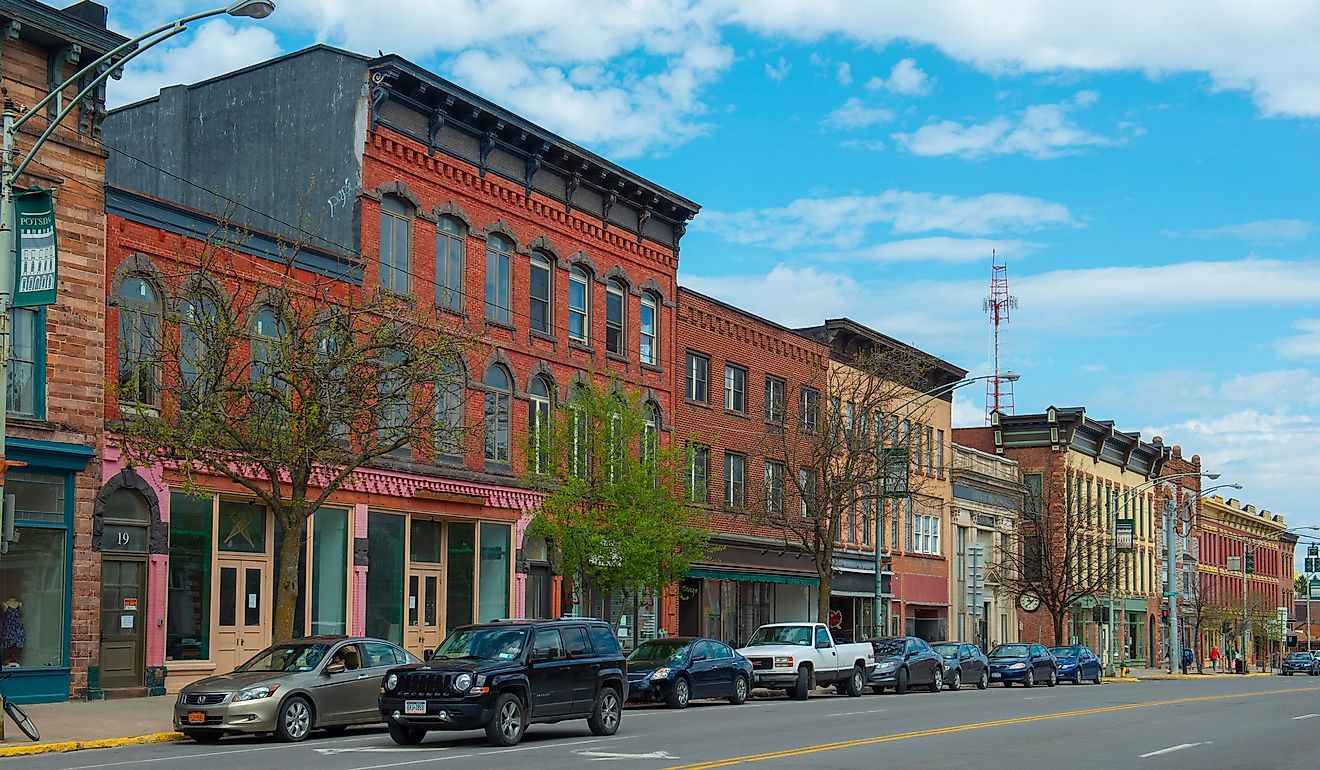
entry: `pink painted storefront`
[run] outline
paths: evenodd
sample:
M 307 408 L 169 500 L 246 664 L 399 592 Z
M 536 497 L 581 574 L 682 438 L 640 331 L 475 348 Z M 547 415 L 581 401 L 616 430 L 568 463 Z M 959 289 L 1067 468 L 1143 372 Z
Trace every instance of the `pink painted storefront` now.
M 524 541 L 523 534 L 537 497 L 528 490 L 392 471 L 364 469 L 310 519 L 301 567 L 303 589 L 296 608 L 295 635 L 332 634 L 369 635 L 397 642 L 417 654 L 438 644 L 450 627 L 500 617 L 545 616 L 553 612 L 554 583 L 542 544 Z M 105 453 L 104 485 L 98 500 L 94 528 L 105 571 L 122 589 L 103 588 L 103 613 L 117 633 L 103 647 L 100 675 L 119 686 L 136 677 L 151 691 L 174 691 L 195 679 L 232 668 L 271 642 L 273 585 L 282 533 L 264 507 L 226 480 L 214 479 L 202 496 L 190 496 L 161 469 L 127 468 L 113 445 Z

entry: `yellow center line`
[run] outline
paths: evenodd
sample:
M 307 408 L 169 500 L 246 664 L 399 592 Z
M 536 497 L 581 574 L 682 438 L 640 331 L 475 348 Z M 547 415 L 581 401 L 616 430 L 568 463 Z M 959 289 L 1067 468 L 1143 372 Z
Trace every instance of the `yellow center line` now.
M 1092 715 L 1179 704 L 1266 696 L 1320 690 L 1317 686 L 1293 689 L 1260 691 L 1191 697 L 1110 706 L 960 725 L 823 744 L 670 767 L 666 770 L 712 770 L 742 764 L 767 761 L 823 752 L 847 749 L 915 738 L 925 737 L 1033 722 Z

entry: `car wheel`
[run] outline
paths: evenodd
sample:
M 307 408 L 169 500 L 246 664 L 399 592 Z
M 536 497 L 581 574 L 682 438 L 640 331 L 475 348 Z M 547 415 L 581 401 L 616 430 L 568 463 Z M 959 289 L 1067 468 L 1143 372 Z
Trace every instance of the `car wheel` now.
M 735 678 L 732 695 L 728 699 L 730 704 L 739 705 L 745 703 L 748 698 L 750 691 L 750 686 L 746 677 L 740 674 Z
M 526 730 L 525 708 L 522 701 L 516 694 L 505 692 L 495 700 L 491 721 L 484 727 L 489 743 L 498 746 L 513 746 L 520 742 Z
M 1102 684 L 1102 670 L 1100 667 L 1096 667 L 1096 672 L 1092 680 L 1093 684 L 1099 685 Z
M 619 693 L 611 687 L 606 686 L 602 689 L 597 699 L 595 709 L 588 721 L 591 732 L 598 736 L 610 736 L 616 733 L 620 725 L 621 719 L 622 705 Z
M 1292 672 L 1281 672 L 1282 675 L 1287 676 L 1291 676 L 1292 674 Z
M 1074 673 L 1071 683 L 1074 685 L 1080 685 L 1082 682 L 1082 675 L 1080 666 Z
M 895 692 L 898 694 L 906 694 L 908 687 L 909 674 L 907 668 L 902 668 L 897 672 L 896 677 Z
M 427 730 L 421 728 L 409 727 L 392 723 L 387 723 L 388 732 L 391 738 L 396 744 L 409 746 L 418 744 L 425 738 Z
M 1023 681 L 1023 686 L 1029 688 L 1034 687 L 1035 683 L 1034 670 L 1028 669 Z
M 203 730 L 197 731 L 186 731 L 184 735 L 195 742 L 205 744 L 213 744 L 219 742 L 223 736 L 223 731 Z
M 790 698 L 801 701 L 808 699 L 810 691 L 810 672 L 805 666 L 799 669 L 795 686 L 791 691 Z
M 686 678 L 679 676 L 665 699 L 667 704 L 671 708 L 678 709 L 682 709 L 686 708 L 690 700 L 690 685 Z
M 977 689 L 984 690 L 988 688 L 989 681 L 987 672 L 983 671 L 982 675 L 980 679 L 977 683 Z
M 961 675 L 960 671 L 954 671 L 951 679 L 948 684 L 951 691 L 956 691 L 960 690 L 962 682 L 961 681 Z
M 929 687 L 929 692 L 936 693 L 942 691 L 944 683 L 943 678 L 942 669 L 937 668 L 933 675 L 933 679 Z
M 308 701 L 300 696 L 295 696 L 288 699 L 281 708 L 277 717 L 275 735 L 281 742 L 299 742 L 306 739 L 313 726 L 313 717 L 311 707 Z
M 864 692 L 865 686 L 865 677 L 863 669 L 859 667 L 855 667 L 851 673 L 844 687 L 844 693 L 850 697 L 859 697 Z
M 1056 669 L 1051 669 L 1049 677 L 1047 681 L 1047 687 L 1055 687 L 1058 682 L 1058 677 Z

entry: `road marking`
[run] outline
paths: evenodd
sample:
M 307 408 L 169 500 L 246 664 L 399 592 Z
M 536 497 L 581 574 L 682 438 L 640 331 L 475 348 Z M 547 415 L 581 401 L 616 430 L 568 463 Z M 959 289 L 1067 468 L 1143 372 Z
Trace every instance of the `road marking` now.
M 1049 699 L 1055 696 L 1029 696 L 1020 699 L 1026 701 L 1035 700 Z
M 743 764 L 781 759 L 830 751 L 848 749 L 915 738 L 934 736 L 982 729 L 1073 717 L 1084 716 L 1187 703 L 1213 701 L 1289 694 L 1320 690 L 1320 686 L 1306 688 L 1260 691 L 1192 697 L 1145 702 L 1030 716 L 873 737 L 723 759 L 671 767 L 666 770 L 711 770 Z
M 874 710 L 843 712 L 825 715 L 827 718 L 867 714 L 872 714 L 884 712 L 886 709 L 874 709 Z
M 1147 758 L 1167 754 L 1194 747 L 1199 746 L 1204 744 L 1199 743 L 1189 743 L 1177 745 L 1140 755 L 1139 758 Z
M 646 753 L 631 753 L 607 752 L 592 750 L 580 750 L 573 752 L 578 755 L 596 761 L 609 760 L 673 760 L 679 758 L 664 751 L 657 751 Z
M 1293 721 L 1299 720 L 1303 720 L 1313 718 L 1320 716 L 1320 714 L 1316 714 L 1312 713 L 1298 716 L 1292 718 Z
M 468 753 L 449 756 L 435 756 L 409 761 L 379 764 L 355 768 L 354 770 L 380 770 L 384 768 L 399 767 L 434 762 L 438 762 L 513 752 L 552 748 L 561 748 L 567 745 L 576 745 L 626 739 L 631 736 L 615 736 L 606 738 L 598 738 L 569 742 L 549 742 L 511 748 Z

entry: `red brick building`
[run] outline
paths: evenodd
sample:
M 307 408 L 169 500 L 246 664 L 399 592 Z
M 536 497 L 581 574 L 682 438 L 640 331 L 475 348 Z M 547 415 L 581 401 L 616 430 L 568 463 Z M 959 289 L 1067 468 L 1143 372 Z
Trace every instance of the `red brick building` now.
M 107 121 L 108 140 L 118 149 L 110 166 L 110 329 L 131 310 L 135 319 L 157 324 L 188 295 L 187 256 L 224 215 L 250 230 L 234 280 L 257 280 L 284 243 L 304 243 L 295 265 L 309 275 L 410 296 L 422 312 L 486 342 L 466 363 L 467 390 L 437 417 L 480 425 L 493 440 L 471 442 L 458 453 L 423 451 L 379 461 L 312 518 L 307 557 L 307 592 L 330 600 L 305 603 L 297 630 L 361 633 L 392 639 L 416 651 L 434 646 L 453 625 L 496 616 L 556 616 L 563 608 L 544 545 L 521 537 L 536 496 L 520 486 L 521 444 L 532 414 L 562 402 L 575 379 L 613 377 L 644 393 L 664 437 L 673 434 L 678 243 L 697 205 L 396 56 L 369 58 L 318 46 L 200 83 L 168 88 L 152 99 L 118 110 Z M 171 688 L 215 670 L 233 657 L 229 578 L 237 570 L 268 596 L 273 555 L 268 514 L 249 512 L 251 500 L 217 480 L 204 500 L 184 496 L 168 472 L 127 468 L 111 450 L 115 489 L 136 495 L 170 538 L 166 551 L 154 556 L 147 601 L 153 612 L 145 640 L 146 663 L 168 666 Z M 629 618 L 629 636 L 676 630 L 676 606 L 588 595 L 586 611 L 612 619 Z M 243 515 L 265 524 L 266 534 L 238 553 L 227 538 Z M 250 645 L 269 641 L 270 612 L 253 613 Z M 112 376 L 125 347 L 111 334 L 106 357 Z

